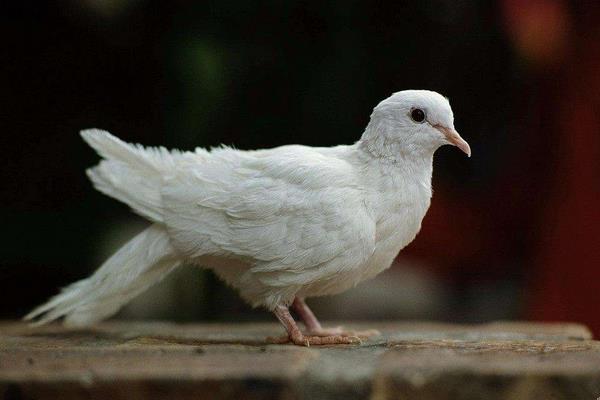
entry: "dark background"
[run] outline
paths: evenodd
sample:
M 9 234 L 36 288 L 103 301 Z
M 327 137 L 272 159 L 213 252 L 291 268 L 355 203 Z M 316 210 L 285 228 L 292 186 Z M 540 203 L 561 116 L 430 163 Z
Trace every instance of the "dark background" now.
M 472 145 L 473 157 L 468 159 L 455 149 L 443 148 L 436 154 L 433 203 L 420 234 L 386 275 L 342 296 L 314 303 L 320 314 L 330 318 L 421 318 L 462 322 L 517 318 L 584 322 L 600 334 L 600 316 L 594 308 L 600 299 L 599 199 L 600 187 L 600 9 L 594 2 L 534 1 L 314 1 L 205 1 L 90 0 L 46 2 L 3 2 L 0 6 L 0 38 L 1 218 L 3 234 L 0 256 L 0 318 L 17 318 L 67 284 L 86 275 L 144 224 L 124 206 L 94 191 L 83 171 L 99 159 L 81 140 L 77 131 L 91 126 L 106 129 L 127 141 L 185 149 L 225 144 L 248 150 L 291 143 L 324 146 L 357 141 L 374 105 L 396 90 L 419 88 L 437 90 L 450 98 L 458 131 Z M 121 316 L 185 321 L 271 318 L 264 312 L 251 310 L 208 272 L 185 268 L 125 310 Z

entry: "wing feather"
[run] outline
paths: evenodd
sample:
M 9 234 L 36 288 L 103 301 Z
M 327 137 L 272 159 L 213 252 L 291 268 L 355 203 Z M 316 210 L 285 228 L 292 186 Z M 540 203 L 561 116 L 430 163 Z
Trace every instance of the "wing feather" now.
M 281 287 L 288 285 L 305 285 L 344 270 L 358 267 L 372 254 L 375 244 L 375 223 L 369 216 L 362 200 L 363 196 L 351 165 L 341 159 L 327 156 L 300 146 L 289 146 L 288 149 L 276 149 L 272 151 L 242 152 L 231 149 L 222 149 L 215 151 L 201 163 L 190 161 L 174 179 L 166 184 L 162 193 L 166 224 L 176 247 L 192 258 L 208 255 L 241 259 L 248 263 L 251 273 L 265 285 Z

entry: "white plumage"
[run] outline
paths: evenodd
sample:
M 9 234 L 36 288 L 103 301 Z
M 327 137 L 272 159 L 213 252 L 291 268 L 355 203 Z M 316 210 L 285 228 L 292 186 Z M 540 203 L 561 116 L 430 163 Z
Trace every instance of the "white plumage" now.
M 340 293 L 388 268 L 398 252 L 415 238 L 430 202 L 433 152 L 445 143 L 455 144 L 470 155 L 470 150 L 454 129 L 452 112 L 447 99 L 434 92 L 410 90 L 396 93 L 376 106 L 362 138 L 353 145 L 320 148 L 292 145 L 266 150 L 244 151 L 223 147 L 209 151 L 199 148 L 190 153 L 128 144 L 102 130 L 94 129 L 83 131 L 82 136 L 104 159 L 87 174 L 98 190 L 127 204 L 137 213 L 154 223 L 120 249 L 90 277 L 66 287 L 62 292 L 26 316 L 42 324 L 65 316 L 65 322 L 74 325 L 87 325 L 108 317 L 118 311 L 120 307 L 184 262 L 209 268 L 233 287 L 253 306 L 263 306 L 273 311 L 286 327 L 293 343 L 347 343 L 352 338 L 338 331 L 335 335 L 324 334 L 318 322 L 304 319 L 310 333 L 332 339 L 328 342 L 317 336 L 304 336 L 286 321 L 288 306 L 305 306 L 302 298 Z M 421 122 L 419 110 L 425 115 Z

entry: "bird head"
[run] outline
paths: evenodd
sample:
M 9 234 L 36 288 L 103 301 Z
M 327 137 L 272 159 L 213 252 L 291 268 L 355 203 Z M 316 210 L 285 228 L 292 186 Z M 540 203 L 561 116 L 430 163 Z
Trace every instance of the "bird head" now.
M 441 145 L 450 144 L 456 146 L 470 157 L 471 153 L 469 144 L 462 138 L 454 128 L 453 115 L 448 99 L 436 92 L 425 90 L 406 90 L 395 93 L 379 103 L 374 109 L 367 127 L 361 141 L 372 154 L 387 158 L 397 159 L 401 157 L 432 155 Z

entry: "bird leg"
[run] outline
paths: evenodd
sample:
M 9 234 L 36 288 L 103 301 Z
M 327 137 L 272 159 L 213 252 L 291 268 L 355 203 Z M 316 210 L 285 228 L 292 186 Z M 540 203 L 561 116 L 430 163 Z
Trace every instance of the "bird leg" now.
M 288 307 L 279 304 L 274 311 L 275 315 L 285 328 L 287 332 L 287 336 L 282 338 L 267 338 L 267 342 L 281 344 L 291 342 L 296 345 L 306 346 L 317 345 L 350 344 L 361 343 L 360 338 L 355 336 L 331 335 L 320 336 L 312 335 L 304 335 L 298 327 L 290 313 Z
M 303 298 L 296 297 L 292 304 L 292 308 L 303 321 L 307 329 L 307 334 L 313 336 L 326 336 L 337 335 L 351 337 L 358 337 L 362 339 L 372 336 L 380 335 L 380 332 L 374 329 L 362 331 L 346 331 L 340 326 L 332 328 L 323 328 L 318 320 Z
M 304 322 L 308 334 L 317 336 L 338 335 L 342 333 L 343 331 L 341 327 L 339 327 L 324 329 L 312 311 L 305 302 L 303 298 L 296 297 L 292 304 L 292 308 Z

